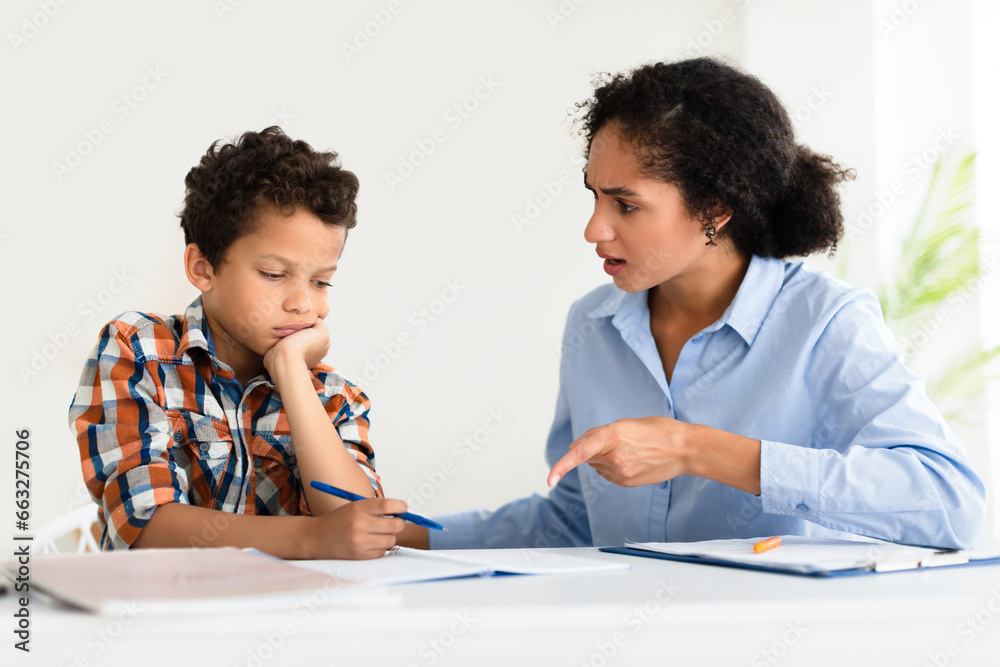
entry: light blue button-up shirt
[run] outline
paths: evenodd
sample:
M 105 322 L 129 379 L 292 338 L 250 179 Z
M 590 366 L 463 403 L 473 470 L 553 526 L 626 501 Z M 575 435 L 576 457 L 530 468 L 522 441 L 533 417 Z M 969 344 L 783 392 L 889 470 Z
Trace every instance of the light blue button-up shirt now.
M 545 455 L 550 466 L 567 453 L 570 443 L 589 429 L 622 419 L 661 415 L 761 440 L 760 497 L 714 481 L 688 476 L 632 489 L 613 485 L 585 464 L 564 476 L 546 496 L 535 495 L 512 502 L 493 512 L 477 511 L 438 517 L 448 531 L 431 531 L 431 548 L 619 546 L 626 541 L 681 541 L 790 534 L 819 537 L 862 535 L 903 543 L 948 548 L 969 548 L 979 539 L 985 520 L 985 489 L 961 446 L 923 390 L 923 381 L 902 364 L 873 293 L 792 263 L 753 257 L 735 298 L 721 318 L 684 343 L 669 384 L 651 332 L 646 292 L 626 294 L 610 284 L 596 289 L 572 306 L 564 333 L 558 401 Z

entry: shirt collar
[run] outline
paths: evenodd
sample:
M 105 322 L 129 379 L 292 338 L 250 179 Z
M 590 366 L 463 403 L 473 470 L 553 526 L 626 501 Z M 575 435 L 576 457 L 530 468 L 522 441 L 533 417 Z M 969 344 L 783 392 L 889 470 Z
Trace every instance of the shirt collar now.
M 201 296 L 199 296 L 185 309 L 184 320 L 185 330 L 180 340 L 178 352 L 179 355 L 188 352 L 190 348 L 202 349 L 215 358 L 214 346 L 211 341 L 210 329 L 204 313 Z
M 781 260 L 752 256 L 747 271 L 734 299 L 720 319 L 705 329 L 708 333 L 728 325 L 742 337 L 749 345 L 753 343 L 767 314 L 781 289 L 784 278 L 784 262 Z M 612 323 L 620 330 L 649 318 L 647 298 L 648 291 L 629 293 L 615 289 L 611 296 L 588 314 L 589 318 L 613 317 Z
M 185 309 L 184 320 L 185 330 L 180 340 L 178 351 L 178 356 L 196 350 L 202 350 L 208 357 L 214 371 L 227 378 L 235 377 L 234 371 L 217 357 L 208 321 L 205 315 L 201 296 L 199 296 Z

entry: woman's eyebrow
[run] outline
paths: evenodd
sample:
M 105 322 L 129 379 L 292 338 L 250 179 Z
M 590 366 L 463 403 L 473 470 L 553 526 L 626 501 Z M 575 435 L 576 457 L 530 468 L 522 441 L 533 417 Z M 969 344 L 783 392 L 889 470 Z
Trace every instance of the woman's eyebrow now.
M 602 188 L 599 191 L 608 196 L 616 196 L 634 198 L 641 198 L 640 194 L 625 187 L 621 186 L 614 186 L 616 187 Z M 584 171 L 584 187 L 588 190 L 596 194 L 595 188 L 587 182 L 587 173 Z
M 641 196 L 639 194 L 627 188 L 619 186 L 606 188 L 601 188 L 602 193 L 609 196 L 619 196 L 633 198 L 637 198 Z
M 600 191 L 607 196 L 615 196 L 633 198 L 641 198 L 640 194 L 625 187 L 617 186 L 616 187 L 600 188 Z M 586 189 L 592 192 L 596 190 L 584 180 L 584 185 Z

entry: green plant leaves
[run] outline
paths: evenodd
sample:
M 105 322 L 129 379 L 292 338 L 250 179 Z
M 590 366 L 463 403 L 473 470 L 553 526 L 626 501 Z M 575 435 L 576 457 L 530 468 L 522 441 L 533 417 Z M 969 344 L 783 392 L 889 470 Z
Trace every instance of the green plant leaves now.
M 901 249 L 890 278 L 877 290 L 885 321 L 899 341 L 918 340 L 922 330 L 924 343 L 929 336 L 926 332 L 932 322 L 945 322 L 950 316 L 949 305 L 953 311 L 966 303 L 982 283 L 981 252 L 990 243 L 982 237 L 973 217 L 976 153 L 965 154 L 957 164 L 948 166 L 940 159 L 935 163 L 930 181 L 918 213 L 902 242 Z M 985 382 L 1000 377 L 1000 346 L 985 350 L 978 347 L 957 351 L 940 376 L 927 382 L 927 393 L 947 420 L 973 423 L 985 391 Z M 920 351 L 920 345 L 904 345 L 904 356 L 917 357 Z

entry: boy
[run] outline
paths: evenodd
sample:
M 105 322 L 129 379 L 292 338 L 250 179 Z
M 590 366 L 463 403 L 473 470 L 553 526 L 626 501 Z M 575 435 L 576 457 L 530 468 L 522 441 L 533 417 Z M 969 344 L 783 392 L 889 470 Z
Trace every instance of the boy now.
M 321 361 L 330 344 L 323 320 L 329 312 L 328 291 L 350 227 L 355 227 L 357 177 L 339 166 L 336 153 L 314 151 L 306 142 L 291 140 L 275 126 L 217 148 L 215 143 L 186 177 L 186 199 L 180 217 L 185 236 L 184 263 L 188 280 L 202 293 L 183 314 L 167 317 L 128 311 L 107 325 L 85 366 L 69 416 L 80 446 L 84 479 L 99 509 L 103 548 L 217 546 L 254 547 L 283 558 L 376 558 L 392 546 L 404 521 L 384 515 L 406 511 L 403 501 L 383 499 L 367 434 L 369 401 L 363 392 Z M 310 488 L 311 480 L 327 482 L 370 498 L 350 503 Z

